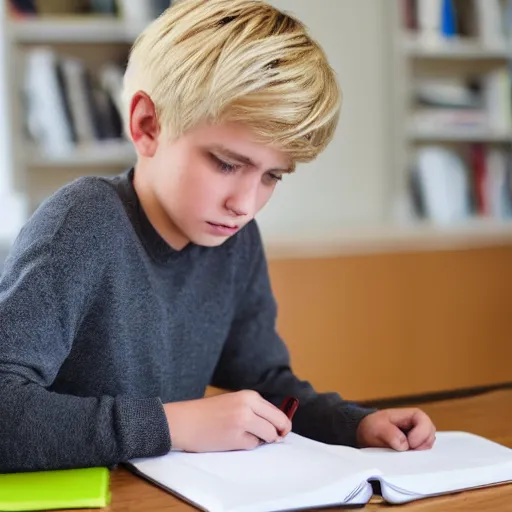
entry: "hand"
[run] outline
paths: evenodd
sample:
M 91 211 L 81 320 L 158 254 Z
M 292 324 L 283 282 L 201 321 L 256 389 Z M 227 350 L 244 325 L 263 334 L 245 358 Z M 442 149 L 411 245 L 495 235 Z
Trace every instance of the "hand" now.
M 357 430 L 357 442 L 360 447 L 388 447 L 398 451 L 413 450 L 425 450 L 433 447 L 435 440 L 435 427 L 426 413 L 416 408 L 397 408 L 380 410 L 365 417 L 360 423 Z
M 169 426 L 173 448 L 191 452 L 205 452 L 253 449 L 263 442 L 272 443 L 280 440 L 291 431 L 291 422 L 282 411 L 269 402 L 265 400 L 256 392 L 247 390 L 202 399 L 165 404 L 164 408 Z

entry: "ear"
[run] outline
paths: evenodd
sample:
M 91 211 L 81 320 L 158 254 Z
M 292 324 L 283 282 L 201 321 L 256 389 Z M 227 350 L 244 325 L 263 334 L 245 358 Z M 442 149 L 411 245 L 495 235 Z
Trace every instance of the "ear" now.
M 144 91 L 139 91 L 133 95 L 130 106 L 130 123 L 129 121 L 130 134 L 138 154 L 147 157 L 153 157 L 158 146 L 158 137 L 160 132 L 160 128 L 154 104 L 150 97 Z

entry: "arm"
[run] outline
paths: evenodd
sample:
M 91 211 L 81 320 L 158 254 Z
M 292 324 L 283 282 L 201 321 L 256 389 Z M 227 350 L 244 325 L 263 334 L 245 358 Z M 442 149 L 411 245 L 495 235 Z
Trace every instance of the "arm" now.
M 127 397 L 81 397 L 59 394 L 48 390 L 71 349 L 73 338 L 96 287 L 100 285 L 105 264 L 102 257 L 104 242 L 100 237 L 92 241 L 76 216 L 71 212 L 61 226 L 54 226 L 53 211 L 38 212 L 22 231 L 7 262 L 0 283 L 0 472 L 8 472 L 93 466 L 111 466 L 131 458 L 163 454 L 170 449 L 169 433 L 162 405 L 158 398 L 138 399 Z M 93 215 L 98 205 L 93 203 L 85 215 Z
M 240 302 L 230 334 L 212 380 L 212 385 L 229 390 L 250 389 L 258 391 L 264 398 L 278 406 L 287 395 L 293 395 L 300 399 L 300 405 L 294 417 L 293 430 L 300 434 L 323 442 L 356 446 L 356 431 L 361 420 L 373 411 L 343 400 L 337 393 L 318 394 L 308 382 L 299 380 L 292 372 L 287 348 L 277 333 L 275 327 L 277 310 L 270 284 L 265 256 L 257 227 L 253 224 L 248 226 L 249 250 L 250 257 L 249 280 Z

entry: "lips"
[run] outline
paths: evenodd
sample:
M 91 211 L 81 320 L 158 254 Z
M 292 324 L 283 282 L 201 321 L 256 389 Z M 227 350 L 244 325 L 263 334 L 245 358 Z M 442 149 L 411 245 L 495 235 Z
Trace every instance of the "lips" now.
M 226 224 L 217 223 L 209 222 L 207 220 L 208 231 L 215 236 L 228 237 L 234 234 L 239 230 L 239 226 Z
M 223 224 L 217 223 L 209 222 L 207 223 L 213 226 L 219 227 L 236 230 L 237 228 L 238 230 L 238 226 L 234 225 Z

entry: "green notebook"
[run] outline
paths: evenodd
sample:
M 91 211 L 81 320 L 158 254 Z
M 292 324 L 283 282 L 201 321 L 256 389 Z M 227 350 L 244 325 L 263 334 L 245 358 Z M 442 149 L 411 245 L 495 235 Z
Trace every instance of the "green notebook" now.
M 0 474 L 0 511 L 29 511 L 55 509 L 86 508 L 98 508 L 107 506 L 110 502 L 109 481 L 109 471 L 106 467 L 90 468 L 6 474 Z

